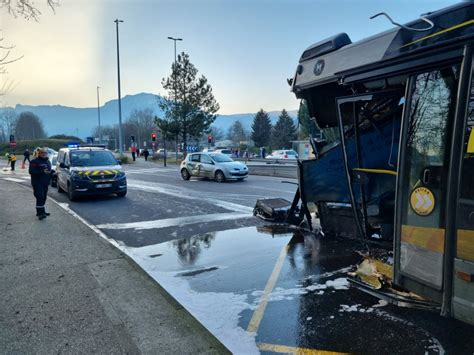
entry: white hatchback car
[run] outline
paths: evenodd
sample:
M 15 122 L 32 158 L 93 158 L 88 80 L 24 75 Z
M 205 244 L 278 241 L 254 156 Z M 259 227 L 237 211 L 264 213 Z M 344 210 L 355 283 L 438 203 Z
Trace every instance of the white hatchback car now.
M 245 164 L 235 161 L 226 155 L 218 153 L 207 153 L 201 152 L 188 154 L 185 160 L 181 164 L 180 169 L 181 175 L 184 180 L 188 180 L 192 177 L 198 177 L 214 179 L 218 182 L 223 182 L 227 180 L 243 180 L 248 177 L 248 168 Z
M 291 159 L 295 160 L 298 159 L 298 155 L 296 151 L 292 150 L 275 150 L 277 151 L 273 151 L 271 155 L 266 156 L 266 159 Z

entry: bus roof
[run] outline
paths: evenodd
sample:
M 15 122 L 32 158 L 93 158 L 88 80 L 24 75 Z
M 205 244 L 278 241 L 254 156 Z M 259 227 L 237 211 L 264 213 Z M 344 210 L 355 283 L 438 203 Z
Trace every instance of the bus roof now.
M 474 36 L 474 1 L 466 1 L 425 15 L 434 25 L 431 29 L 424 31 L 415 31 L 398 27 L 351 44 L 348 34 L 343 33 L 329 38 L 313 45 L 304 51 L 302 55 L 292 82 L 292 91 L 298 94 L 299 91 L 333 82 L 342 80 L 347 72 L 358 68 L 362 69 L 368 67 L 424 50 L 443 47 L 454 42 L 465 40 Z M 419 19 L 404 25 L 416 29 L 427 28 L 428 24 L 424 20 Z

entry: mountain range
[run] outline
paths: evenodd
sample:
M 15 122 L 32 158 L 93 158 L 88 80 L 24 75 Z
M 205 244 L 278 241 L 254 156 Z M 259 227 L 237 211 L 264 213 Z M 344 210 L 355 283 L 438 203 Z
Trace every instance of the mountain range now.
M 22 112 L 29 111 L 35 114 L 42 120 L 45 130 L 48 135 L 64 134 L 69 135 L 75 135 L 83 138 L 89 136 L 98 123 L 97 107 L 85 108 L 78 108 L 59 105 L 41 105 L 35 106 L 18 104 L 13 108 L 0 108 L 0 114 L 5 110 L 12 109 L 18 114 Z M 159 96 L 149 93 L 140 93 L 133 95 L 128 95 L 122 98 L 122 122 L 125 122 L 134 109 L 140 109 L 151 108 L 158 116 L 161 112 L 158 105 Z M 218 127 L 226 132 L 235 121 L 239 120 L 249 132 L 251 129 L 251 124 L 256 113 L 240 113 L 242 114 L 219 115 L 213 124 L 214 127 Z M 116 99 L 107 102 L 100 107 L 101 121 L 102 126 L 111 125 L 118 123 L 118 100 Z M 276 111 L 268 112 L 273 124 L 277 121 L 280 112 Z M 289 115 L 295 119 L 297 114 L 297 110 L 288 110 Z

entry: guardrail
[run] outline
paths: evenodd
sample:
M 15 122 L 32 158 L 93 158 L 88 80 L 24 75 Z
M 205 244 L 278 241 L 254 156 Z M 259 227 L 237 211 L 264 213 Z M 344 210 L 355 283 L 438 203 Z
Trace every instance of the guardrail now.
M 292 165 L 296 166 L 297 164 L 297 160 L 295 159 L 273 159 L 265 158 L 267 159 L 257 158 L 232 158 L 236 161 L 239 161 L 243 162 L 248 165 L 251 165 L 256 163 L 259 164 L 271 164 L 288 165 Z
M 247 164 L 249 170 L 249 174 L 252 175 L 270 176 L 277 177 L 286 178 L 297 179 L 298 173 L 296 164 L 290 164 L 286 165 L 280 164 Z

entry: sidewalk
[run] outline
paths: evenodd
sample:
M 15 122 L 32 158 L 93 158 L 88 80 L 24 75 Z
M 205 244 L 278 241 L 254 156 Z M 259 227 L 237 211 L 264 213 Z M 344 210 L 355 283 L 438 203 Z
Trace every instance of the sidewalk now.
M 101 238 L 89 228 L 51 201 L 47 201 L 47 209 L 52 215 L 41 222 L 35 216 L 34 201 L 32 191 L 13 182 L 0 179 L 1 204 L 0 209 L 0 290 L 0 354 L 52 353 L 97 354 L 217 354 L 229 352 L 211 334 L 125 255 Z

